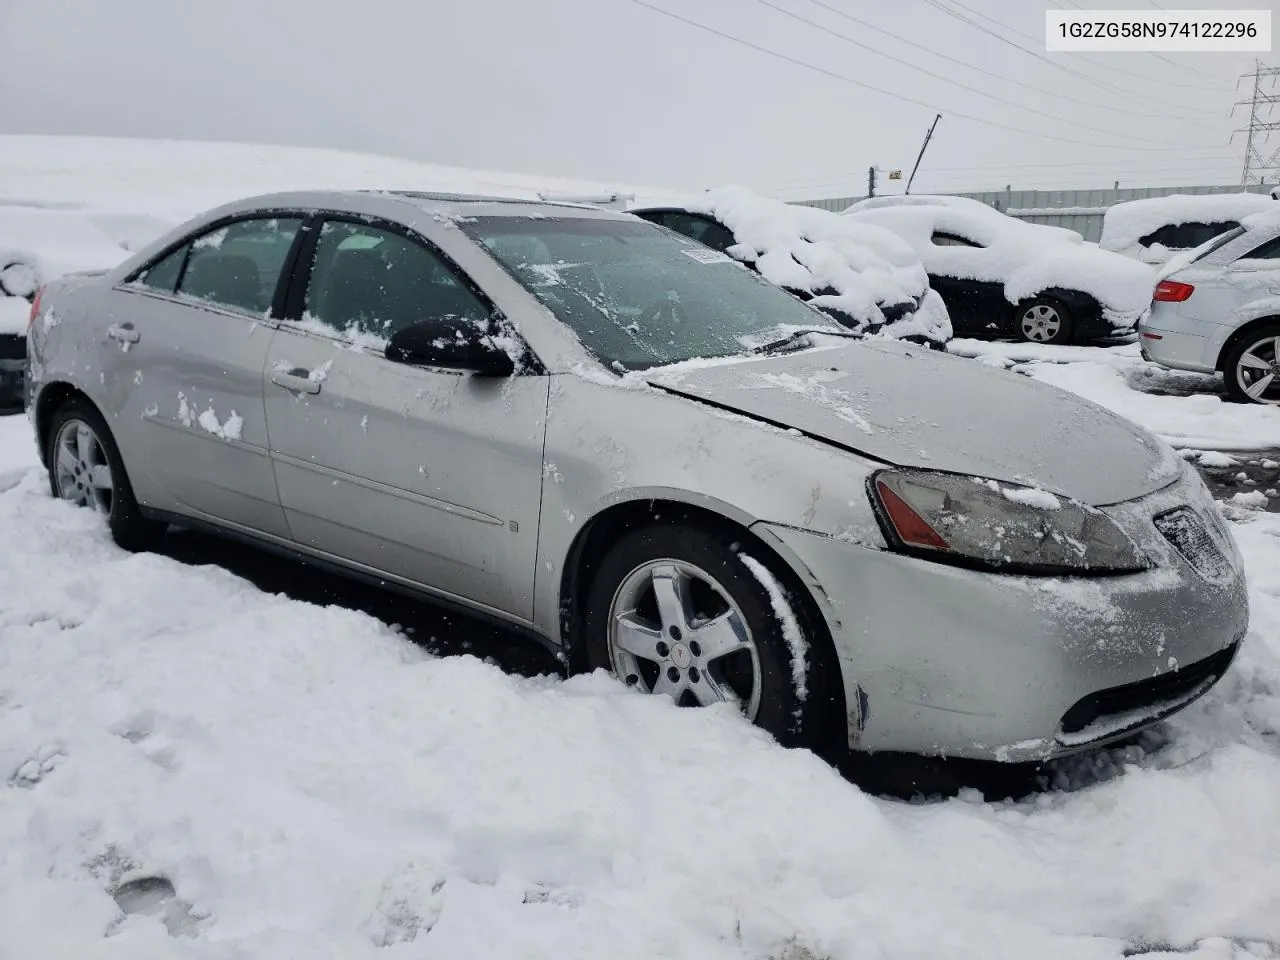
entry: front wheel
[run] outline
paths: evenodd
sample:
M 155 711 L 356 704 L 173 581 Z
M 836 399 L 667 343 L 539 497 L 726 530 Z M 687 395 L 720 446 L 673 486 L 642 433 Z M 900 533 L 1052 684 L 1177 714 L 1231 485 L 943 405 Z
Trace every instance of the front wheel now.
M 71 399 L 56 410 L 49 427 L 46 454 L 51 493 L 56 497 L 93 510 L 104 517 L 117 544 L 128 550 L 145 550 L 153 546 L 165 530 L 165 525 L 143 516 L 134 496 L 121 456 L 110 432 L 98 411 L 84 399 Z
M 1280 405 L 1280 323 L 1272 323 L 1259 328 L 1234 346 L 1227 354 L 1223 363 L 1224 382 L 1228 399 L 1236 402 Z
M 1065 306 L 1058 301 L 1050 298 L 1037 298 L 1018 305 L 1016 309 L 1016 328 L 1022 339 L 1029 342 L 1049 344 L 1064 344 L 1072 341 L 1074 334 L 1074 326 L 1070 314 Z
M 788 745 L 817 746 L 820 733 L 819 687 L 825 680 L 811 636 L 792 599 L 762 558 L 742 551 L 732 538 L 691 525 L 654 526 L 631 531 L 617 542 L 601 562 L 588 593 L 584 621 L 587 664 L 591 669 L 606 668 L 628 685 L 647 693 L 667 695 L 679 706 L 706 706 L 722 702 L 734 703 L 747 718 Z

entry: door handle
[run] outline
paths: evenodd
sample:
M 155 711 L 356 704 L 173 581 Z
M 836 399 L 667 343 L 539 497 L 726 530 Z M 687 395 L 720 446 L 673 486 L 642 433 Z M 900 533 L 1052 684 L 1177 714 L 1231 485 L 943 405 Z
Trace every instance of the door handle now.
M 132 323 L 127 322 L 119 325 L 112 324 L 107 330 L 107 336 L 116 341 L 122 343 L 138 343 L 141 335 L 137 332 Z
M 295 368 L 291 370 L 278 370 L 272 372 L 271 379 L 273 383 L 291 391 L 309 394 L 319 394 L 321 387 L 321 382 L 310 378 L 310 372 L 299 368 Z

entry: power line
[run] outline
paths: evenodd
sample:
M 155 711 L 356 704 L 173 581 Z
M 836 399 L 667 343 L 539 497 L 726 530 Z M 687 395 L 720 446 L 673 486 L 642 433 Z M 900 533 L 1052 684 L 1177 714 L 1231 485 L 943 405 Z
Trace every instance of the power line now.
M 925 3 L 989 35 L 1003 43 L 1030 55 L 1037 59 L 1109 93 L 1132 99 L 1139 99 L 1138 95 L 1097 79 L 1048 57 L 1035 49 L 1031 49 L 996 32 L 945 5 L 941 0 L 924 0 Z M 1109 64 L 1095 64 L 1128 76 L 1168 86 L 1186 87 L 1192 89 L 1203 90 L 1203 84 L 1190 84 L 1173 81 L 1166 81 L 1114 67 Z M 1041 44 L 1041 39 L 1007 26 L 968 7 L 956 0 L 949 0 L 956 6 L 973 15 L 997 24 L 1009 32 Z M 1151 97 L 1144 95 L 1140 98 L 1150 103 L 1160 103 Z
M 1087 124 L 1048 115 L 1044 111 L 1020 104 L 970 85 L 954 80 L 921 66 L 884 52 L 845 34 L 832 29 L 776 4 L 773 0 L 755 0 L 760 4 L 854 46 L 960 89 L 965 90 L 993 101 L 1034 115 L 1049 116 L 1058 123 L 1110 136 L 1125 136 L 1125 134 Z M 1165 142 L 1133 137 L 1133 142 L 1167 145 Z
M 858 80 L 781 52 L 729 34 L 707 25 L 654 5 L 646 0 L 630 0 L 632 3 L 710 34 L 841 82 L 907 103 L 933 111 L 937 109 L 935 105 Z M 1163 151 L 1171 148 L 1187 150 L 1205 149 L 1172 144 L 1162 146 L 1130 147 L 1079 140 L 1075 138 L 1037 132 L 952 110 L 947 112 L 949 116 L 967 120 L 986 126 L 1034 137 L 1081 146 L 1091 146 L 1106 149 L 1126 149 L 1138 151 Z
M 1130 108 L 1105 104 L 1072 96 L 1002 75 L 930 47 L 921 44 L 848 13 L 822 0 L 808 0 L 808 2 L 862 27 L 922 51 L 936 58 L 947 61 L 1002 82 L 1015 85 L 1024 90 L 1032 91 L 1052 97 L 1056 100 L 1072 102 L 1099 109 L 1131 116 L 1140 114 Z M 1160 114 L 1171 119 L 1179 119 L 1197 126 L 1206 126 L 1171 114 Z M 1194 109 L 1199 113 L 1210 115 L 1209 111 Z

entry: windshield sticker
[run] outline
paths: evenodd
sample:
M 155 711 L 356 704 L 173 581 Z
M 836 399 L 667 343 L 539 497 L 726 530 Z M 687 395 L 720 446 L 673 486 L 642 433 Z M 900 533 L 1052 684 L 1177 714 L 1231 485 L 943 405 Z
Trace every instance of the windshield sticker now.
M 732 258 L 721 252 L 707 248 L 682 248 L 683 253 L 696 261 L 706 264 L 715 263 L 733 262 Z

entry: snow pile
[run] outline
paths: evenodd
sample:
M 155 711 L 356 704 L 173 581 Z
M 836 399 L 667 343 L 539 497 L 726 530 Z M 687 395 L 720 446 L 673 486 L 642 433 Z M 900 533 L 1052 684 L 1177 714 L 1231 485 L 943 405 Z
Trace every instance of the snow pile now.
M 967 203 L 903 204 L 866 208 L 855 205 L 843 214 L 845 219 L 887 227 L 907 241 L 919 256 L 930 275 L 1000 283 L 1009 302 L 1016 305 L 1054 287 L 1081 291 L 1094 297 L 1101 305 L 1106 316 L 1117 326 L 1133 326 L 1149 308 L 1155 280 L 1154 272 L 1146 265 L 1083 243 L 1077 232 L 1016 220 L 973 200 Z M 964 238 L 974 245 L 934 244 L 933 237 L 939 233 Z
M 1182 450 L 1243 451 L 1280 448 L 1280 406 L 1231 404 L 1222 399 L 1220 378 L 1210 375 L 1170 371 L 1141 359 L 1137 343 L 1108 348 L 992 343 L 964 338 L 950 342 L 948 352 L 983 360 L 997 360 L 1021 373 L 1077 394 L 1123 416 Z M 1219 453 L 1199 462 L 1205 466 L 1228 465 Z
M 1193 223 L 1238 222 L 1253 214 L 1276 211 L 1277 203 L 1265 194 L 1246 193 L 1193 195 L 1178 194 L 1128 201 L 1109 206 L 1104 216 L 1100 245 L 1102 249 L 1132 256 L 1142 256 L 1140 240 L 1162 227 Z
M 918 257 L 898 237 L 880 227 L 858 223 L 828 211 L 762 197 L 741 186 L 718 187 L 682 205 L 686 210 L 711 216 L 731 231 L 737 243 L 727 251 L 738 260 L 752 264 L 765 278 L 782 287 L 810 295 L 815 306 L 850 318 L 860 327 L 883 327 L 886 318 L 881 308 L 919 300 L 929 292 L 928 277 Z M 943 342 L 951 337 L 950 319 L 939 297 L 934 296 L 915 315 L 880 331 L 894 338 L 916 333 Z
M 1053 776 L 1060 789 L 1017 803 L 987 804 L 969 793 L 949 802 L 912 805 L 869 799 L 806 752 L 781 750 L 727 707 L 685 711 L 596 675 L 568 681 L 516 679 L 471 657 L 433 659 L 368 615 L 267 595 L 224 570 L 116 550 L 93 514 L 52 500 L 33 460 L 25 419 L 0 419 L 0 526 L 21 550 L 0 551 L 0 927 L 6 956 L 154 960 L 277 960 L 281 957 L 782 960 L 939 957 L 1108 958 L 1164 948 L 1201 959 L 1274 955 L 1280 936 L 1275 880 L 1280 840 L 1280 517 L 1254 513 L 1236 527 L 1249 574 L 1254 627 L 1231 675 L 1201 702 L 1137 745 L 1061 764 Z

